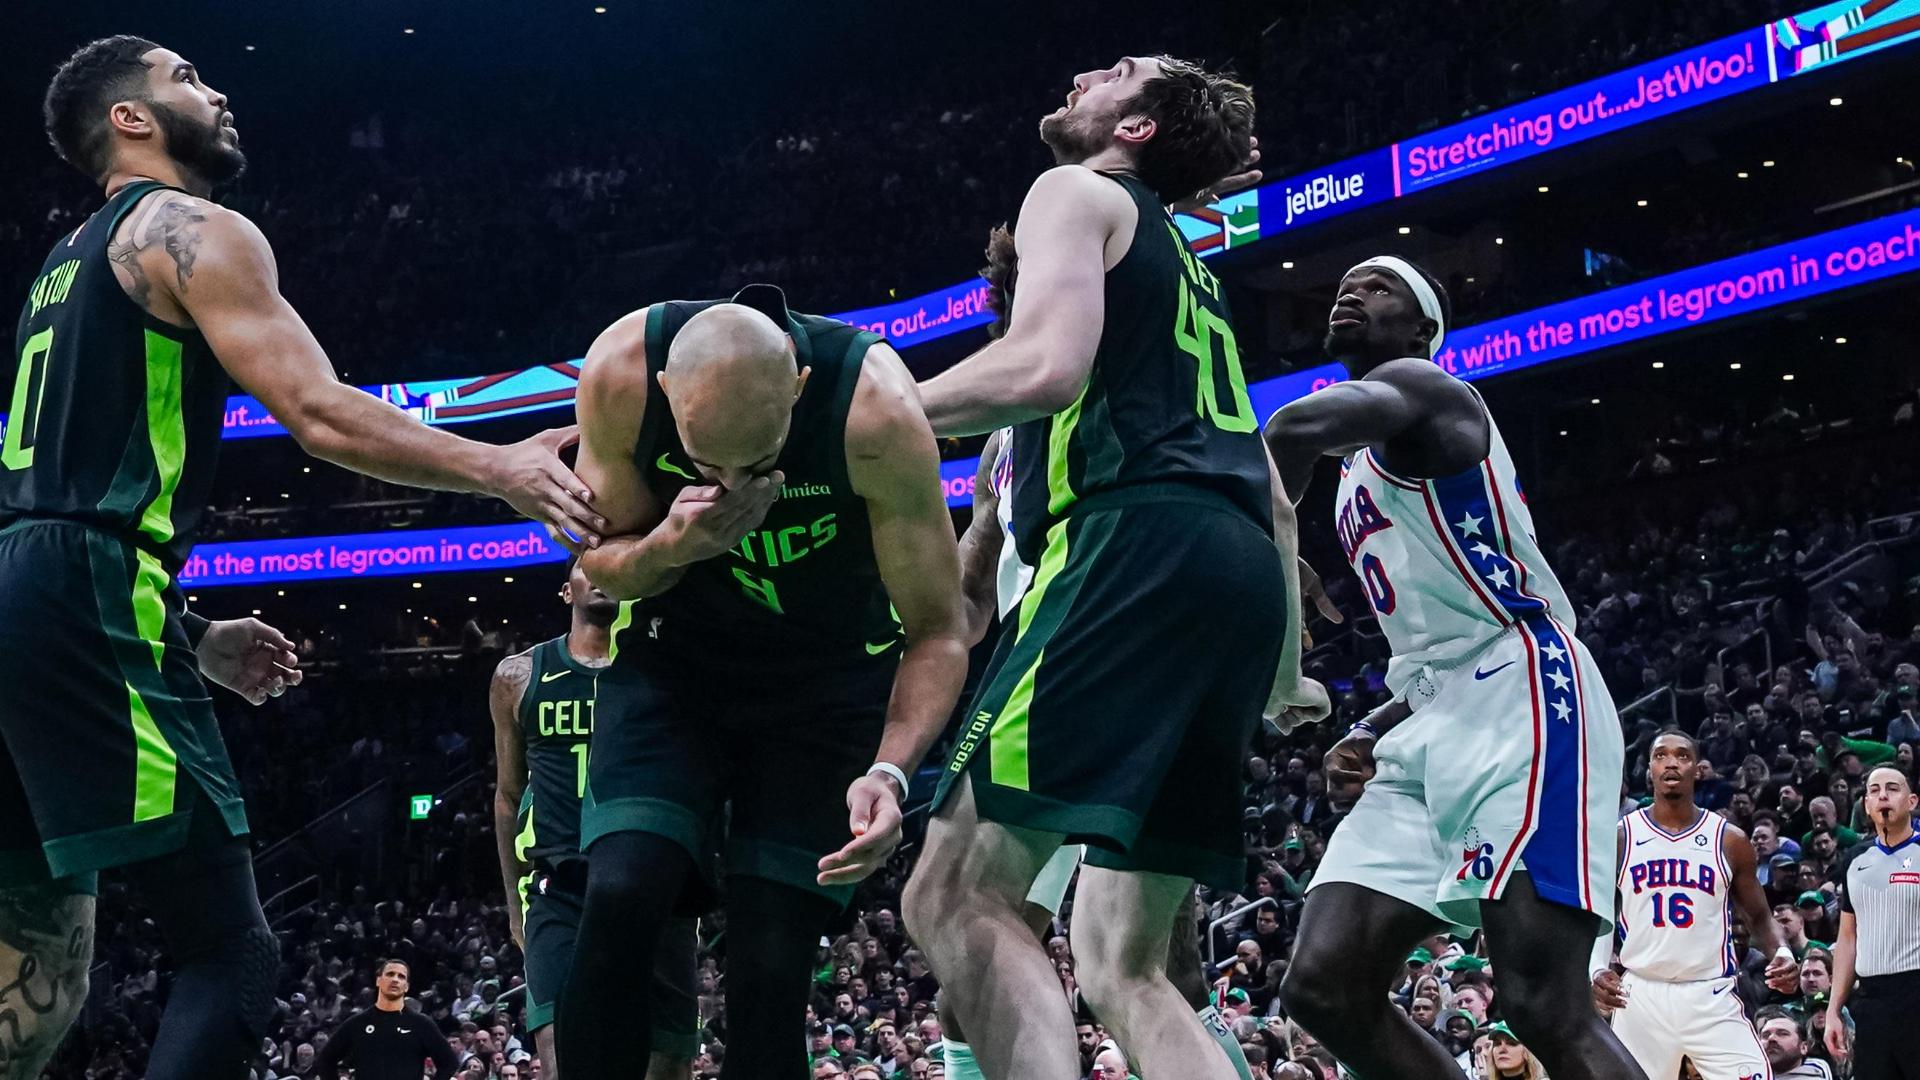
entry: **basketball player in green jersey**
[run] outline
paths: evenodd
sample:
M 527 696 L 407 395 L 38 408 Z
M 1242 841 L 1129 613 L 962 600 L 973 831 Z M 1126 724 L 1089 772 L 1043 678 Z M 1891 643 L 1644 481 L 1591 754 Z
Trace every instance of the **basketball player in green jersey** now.
M 584 900 L 586 864 L 579 845 L 581 800 L 585 792 L 598 674 L 608 663 L 610 631 L 620 605 L 589 583 L 575 556 L 567 562 L 567 577 L 559 594 L 572 613 L 568 632 L 500 662 L 490 688 L 497 774 L 494 818 L 512 935 L 526 960 L 526 1028 L 534 1037 L 547 1080 L 560 1080 L 553 1045 L 553 1007 L 571 964 Z M 698 1044 L 697 1002 L 694 989 L 697 929 L 692 919 L 669 925 L 655 960 L 652 984 L 654 1039 L 645 1080 L 689 1080 Z
M 750 284 L 729 300 L 657 303 L 617 321 L 588 350 L 577 402 L 582 434 L 581 474 L 597 493 L 613 537 L 581 558 L 590 580 L 624 605 L 613 629 L 613 663 L 600 677 L 581 840 L 589 857 L 587 900 L 570 980 L 558 1003 L 556 1047 L 570 1080 L 630 1077 L 648 1003 L 627 992 L 655 949 L 677 899 L 699 900 L 725 807 L 727 1080 L 802 1080 L 807 1064 L 801 1030 L 818 938 L 857 882 L 881 866 L 897 842 L 908 777 L 951 715 L 967 666 L 954 529 L 942 495 L 935 444 L 903 361 L 878 337 L 836 320 L 790 312 L 779 288 Z
M 1009 430 L 1002 429 L 990 435 L 982 449 L 972 495 L 972 519 L 959 541 L 962 582 L 970 644 L 984 639 L 997 613 L 1003 620 L 1013 614 L 1034 570 L 1019 561 L 1012 542 L 1010 481 Z M 1166 973 L 1235 1069 L 1240 1080 L 1252 1080 L 1242 1047 L 1210 998 L 1193 911 L 1183 907 L 1176 910 L 1168 942 Z M 1026 897 L 1025 923 L 1038 939 L 1058 914 L 1085 849 L 1067 844 L 1044 865 Z M 1016 255 L 1013 235 L 1001 226 L 990 234 L 982 276 L 988 284 L 988 306 L 997 316 L 987 333 L 994 340 L 1005 334 L 1016 275 Z M 937 999 L 946 1074 L 949 1080 L 983 1080 L 984 1075 L 965 1037 L 964 1023 L 953 1012 L 949 993 Z M 1291 502 L 1276 500 L 1276 538 L 1289 558 L 1298 546 Z M 1213 200 L 1216 191 L 1235 191 L 1258 182 L 1260 173 L 1253 171 L 1232 176 L 1191 200 L 1197 207 Z M 1291 660 L 1283 655 L 1281 668 L 1298 671 L 1297 645 Z
M 1087 842 L 1071 934 L 1084 998 L 1147 1075 L 1229 1080 L 1236 1073 L 1167 976 L 1167 931 L 1196 881 L 1234 887 L 1244 874 L 1238 779 L 1246 748 L 1274 687 L 1293 606 L 1274 531 L 1274 488 L 1219 281 L 1189 251 L 1166 206 L 1234 171 L 1250 156 L 1253 103 L 1246 87 L 1176 60 L 1134 57 L 1076 78 L 1065 107 L 1041 121 L 1041 134 L 1061 164 L 1032 185 L 1015 231 L 1020 279 L 1006 336 L 920 387 L 936 434 L 969 434 L 1013 426 L 1012 541 L 1036 575 L 987 672 L 942 781 L 926 847 L 904 899 L 910 929 L 931 958 L 988 1076 L 1041 1079 L 1075 1075 L 1078 1059 L 1069 1011 L 1047 957 L 1020 917 L 1031 884 L 1061 842 Z
M 83 46 L 56 73 L 45 98 L 46 129 L 60 155 L 103 186 L 106 205 L 53 247 L 22 308 L 12 370 L 0 368 L 9 418 L 0 452 L 0 985 L 28 988 L 0 993 L 0 1077 L 37 1076 L 84 998 L 95 873 L 122 866 L 158 924 L 176 968 L 168 1005 L 145 1073 L 151 1080 L 242 1078 L 271 1011 L 278 950 L 255 894 L 242 797 L 195 660 L 206 620 L 188 619 L 174 577 L 196 540 L 211 486 L 231 374 L 314 456 L 397 483 L 495 495 L 553 526 L 598 533 L 581 484 L 558 460 L 555 432 L 511 447 L 484 446 L 431 429 L 337 379 L 328 358 L 278 290 L 272 253 L 254 225 L 207 200 L 213 186 L 238 174 L 245 162 L 227 101 L 181 56 L 142 39 L 116 36 Z

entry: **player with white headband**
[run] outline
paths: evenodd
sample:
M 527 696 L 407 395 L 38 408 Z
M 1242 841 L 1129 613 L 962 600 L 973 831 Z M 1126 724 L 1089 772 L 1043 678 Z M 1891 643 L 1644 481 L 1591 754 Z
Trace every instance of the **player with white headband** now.
M 1338 538 L 1393 650 L 1385 678 L 1393 699 L 1347 732 L 1326 756 L 1327 787 L 1336 800 L 1359 799 L 1332 839 L 1310 889 L 1282 996 L 1289 1013 L 1362 1079 L 1457 1074 L 1449 1054 L 1388 1001 L 1410 950 L 1436 932 L 1484 926 L 1508 1023 L 1557 1080 L 1644 1080 L 1644 1075 L 1590 1005 L 1586 957 L 1613 917 L 1617 794 L 1624 753 L 1621 731 L 1596 664 L 1574 635 L 1574 611 L 1543 554 L 1507 448 L 1479 393 L 1432 362 L 1451 316 L 1444 288 L 1406 259 L 1380 255 L 1348 270 L 1330 313 L 1325 348 L 1350 377 L 1287 405 L 1266 422 L 1265 436 L 1287 491 L 1298 501 L 1322 456 L 1342 458 L 1336 504 Z

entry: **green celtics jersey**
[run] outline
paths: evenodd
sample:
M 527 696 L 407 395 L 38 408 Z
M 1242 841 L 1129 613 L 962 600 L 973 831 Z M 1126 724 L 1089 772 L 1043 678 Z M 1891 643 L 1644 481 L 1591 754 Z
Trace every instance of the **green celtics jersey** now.
M 529 778 L 520 806 L 516 851 L 523 861 L 553 863 L 579 854 L 581 804 L 587 780 L 589 746 L 593 727 L 597 669 L 577 661 L 568 651 L 566 634 L 534 647 L 530 675 L 518 709 Z
M 857 666 L 873 658 L 897 659 L 898 630 L 879 578 L 865 500 L 854 492 L 847 473 L 845 446 L 847 418 L 866 352 L 880 338 L 834 319 L 786 312 L 775 288 L 752 285 L 739 295 L 784 318 L 796 346 L 798 366 L 812 370 L 795 406 L 788 438 L 775 466 L 784 474 L 784 488 L 760 525 L 727 554 L 692 565 L 675 586 L 658 596 L 625 603 L 613 637 L 616 661 L 625 664 L 628 648 L 643 637 L 650 654 L 689 661 L 738 660 L 785 670 Z M 681 442 L 666 396 L 654 384 L 634 454 L 649 486 L 667 504 L 688 486 L 705 484 Z M 688 318 L 724 300 L 658 303 L 650 308 L 646 329 L 647 363 L 656 375 L 663 368 L 671 341 Z
M 1123 259 L 1104 275 L 1104 326 L 1088 380 L 1077 399 L 1058 414 L 1016 426 L 1012 442 L 1014 541 L 1024 563 L 1037 565 L 1049 530 L 1082 500 L 1099 493 L 1171 483 L 1213 490 L 1270 532 L 1271 506 L 1266 458 L 1221 283 L 1189 249 L 1175 223 L 1149 187 L 1129 174 L 1105 174 L 1129 192 L 1139 212 L 1135 235 Z
M 213 478 L 230 380 L 199 333 L 157 320 L 132 300 L 115 277 L 107 248 L 118 225 L 147 196 L 167 186 L 142 180 L 123 187 L 81 226 L 58 242 L 34 280 L 19 320 L 12 367 L 0 362 L 0 392 L 7 416 L 0 446 L 0 525 L 27 518 L 70 520 L 102 528 L 150 550 L 175 571 L 192 549 Z

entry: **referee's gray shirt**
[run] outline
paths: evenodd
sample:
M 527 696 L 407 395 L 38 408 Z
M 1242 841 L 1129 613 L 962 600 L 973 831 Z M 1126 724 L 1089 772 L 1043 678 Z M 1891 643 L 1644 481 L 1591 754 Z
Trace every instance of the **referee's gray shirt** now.
M 1849 857 L 1841 910 L 1855 914 L 1857 925 L 1856 972 L 1861 978 L 1920 971 L 1920 833 L 1916 833 L 1899 845 L 1889 849 L 1876 840 L 1853 850 Z

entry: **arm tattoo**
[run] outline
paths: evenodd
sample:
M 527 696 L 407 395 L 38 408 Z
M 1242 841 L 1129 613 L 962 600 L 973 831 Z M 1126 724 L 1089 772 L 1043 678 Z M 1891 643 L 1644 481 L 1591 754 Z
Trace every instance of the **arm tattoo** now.
M 78 895 L 51 882 L 26 886 L 0 888 L 0 1078 L 26 1080 L 37 1075 L 51 1057 L 85 1000 L 92 948 L 94 902 L 91 896 Z
M 107 257 L 121 279 L 123 287 L 131 299 L 143 309 L 149 309 L 151 286 L 144 269 L 139 260 L 141 247 L 138 232 L 129 226 L 123 229 L 121 237 L 109 241 L 106 251 Z
M 130 298 L 144 309 L 150 309 L 152 283 L 142 260 L 145 253 L 156 246 L 170 257 L 174 265 L 175 292 L 184 293 L 191 277 L 202 239 L 201 226 L 207 219 L 207 209 L 197 200 L 167 193 L 159 196 L 159 205 L 148 211 L 130 216 L 107 246 L 107 255 Z
M 201 240 L 200 226 L 206 221 L 206 213 L 196 204 L 187 200 L 173 199 L 162 209 L 158 225 L 165 250 L 175 263 L 178 291 L 185 292 Z

